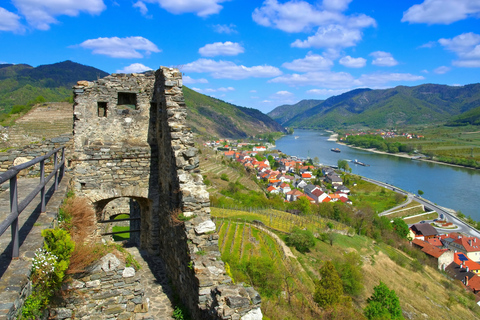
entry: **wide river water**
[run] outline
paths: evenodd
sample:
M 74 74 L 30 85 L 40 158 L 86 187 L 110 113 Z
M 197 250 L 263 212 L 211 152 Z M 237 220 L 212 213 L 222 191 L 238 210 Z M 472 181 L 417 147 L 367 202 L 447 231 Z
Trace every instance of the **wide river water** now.
M 339 159 L 356 160 L 371 165 L 367 167 L 349 163 L 353 173 L 397 186 L 407 191 L 414 193 L 421 189 L 424 193 L 423 197 L 441 206 L 462 211 L 466 216 L 470 215 L 475 221 L 480 221 L 480 203 L 475 202 L 480 199 L 480 170 L 476 170 L 402 158 L 390 155 L 379 154 L 367 151 L 355 149 L 344 145 L 340 145 L 333 141 L 328 141 L 330 134 L 324 131 L 302 130 L 297 129 L 293 135 L 285 136 L 276 141 L 276 148 L 287 154 L 303 158 L 312 157 L 318 157 L 321 164 L 336 165 Z M 342 151 L 339 153 L 332 152 L 331 148 L 338 148 Z

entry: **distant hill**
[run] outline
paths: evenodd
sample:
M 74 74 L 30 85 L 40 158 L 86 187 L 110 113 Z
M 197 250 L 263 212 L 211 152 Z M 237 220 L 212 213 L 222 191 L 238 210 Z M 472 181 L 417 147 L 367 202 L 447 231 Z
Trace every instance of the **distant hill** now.
M 310 109 L 322 103 L 325 100 L 310 100 L 303 100 L 293 105 L 281 105 L 267 114 L 273 119 L 279 123 L 282 124 L 286 123 L 300 113 L 304 113 Z
M 72 93 L 71 87 L 79 80 L 87 80 L 91 81 L 108 75 L 108 73 L 90 66 L 86 66 L 70 61 L 63 62 L 47 65 L 42 65 L 35 68 L 25 64 L 0 64 L 0 113 L 8 113 L 14 105 L 24 105 L 40 96 L 44 97 L 46 101 L 62 101 L 71 97 Z
M 472 84 L 464 86 L 451 86 L 431 84 L 426 84 L 413 87 L 399 86 L 394 88 L 382 90 L 358 89 L 328 99 L 313 107 L 306 110 L 299 108 L 289 110 L 290 116 L 288 120 L 284 122 L 278 121 L 284 126 L 302 128 L 318 128 L 333 129 L 341 127 L 363 126 L 374 128 L 380 128 L 396 126 L 420 124 L 445 123 L 454 117 L 480 106 L 480 84 Z M 282 110 L 285 106 L 281 106 L 268 113 L 273 116 L 278 113 L 278 109 Z
M 460 115 L 455 117 L 446 123 L 447 126 L 455 126 L 476 125 L 480 125 L 480 106 L 465 112 Z
M 24 64 L 0 64 L 0 118 L 5 117 L 8 112 L 15 113 L 16 117 L 13 120 L 29 111 L 31 106 L 39 102 L 58 102 L 67 100 L 72 94 L 72 87 L 78 80 L 86 80 L 93 81 L 108 75 L 106 72 L 89 66 L 85 66 L 71 61 L 65 61 L 58 63 L 34 67 Z M 193 131 L 211 137 L 221 137 L 242 138 L 262 133 L 277 132 L 284 132 L 284 128 L 265 114 L 255 109 L 236 106 L 211 97 L 205 96 L 184 86 L 184 93 L 187 106 L 189 110 L 188 121 Z M 40 95 L 45 99 L 37 99 Z
M 243 138 L 261 133 L 278 132 L 285 132 L 284 128 L 268 116 L 256 109 L 241 107 L 201 94 L 184 86 L 183 91 L 188 111 L 187 120 L 193 131 L 205 136 L 216 137 Z

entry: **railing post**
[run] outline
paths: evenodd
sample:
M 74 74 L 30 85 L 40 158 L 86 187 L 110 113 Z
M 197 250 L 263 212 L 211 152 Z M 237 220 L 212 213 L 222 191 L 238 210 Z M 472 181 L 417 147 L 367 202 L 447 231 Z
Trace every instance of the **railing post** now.
M 58 187 L 58 172 L 56 167 L 57 165 L 57 152 L 55 152 L 53 156 L 54 156 L 54 165 L 55 175 L 54 186 L 54 190 L 57 191 Z
M 11 225 L 12 249 L 12 259 L 18 259 L 19 255 L 19 238 L 18 215 L 18 205 L 17 182 L 17 177 L 16 175 L 10 179 L 10 203 L 11 213 L 15 213 L 16 217 Z
M 65 147 L 62 148 L 61 156 L 61 160 L 63 164 L 62 165 L 60 169 L 60 181 L 63 178 L 65 170 Z
M 43 159 L 40 163 L 40 184 L 42 185 L 41 194 L 41 213 L 43 213 L 46 211 L 45 206 L 45 166 L 44 161 Z

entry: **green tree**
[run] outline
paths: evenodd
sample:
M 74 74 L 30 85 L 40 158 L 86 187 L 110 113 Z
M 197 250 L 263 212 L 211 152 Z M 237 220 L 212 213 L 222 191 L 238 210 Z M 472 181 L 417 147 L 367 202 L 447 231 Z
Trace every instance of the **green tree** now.
M 317 165 L 319 164 L 319 159 L 316 155 L 313 160 L 314 164 Z
M 286 241 L 288 246 L 294 246 L 298 251 L 303 253 L 309 251 L 309 249 L 315 246 L 315 238 L 312 233 L 312 232 L 307 230 L 303 230 L 297 227 L 294 227 L 292 231 L 288 236 Z
M 409 232 L 410 232 L 408 226 L 402 218 L 401 218 L 398 217 L 393 220 L 392 224 L 395 231 L 401 238 L 406 239 L 407 239 Z
M 421 190 L 418 190 L 417 194 L 418 192 L 418 196 L 419 194 L 420 196 L 424 194 L 425 193 Z
M 344 254 L 344 261 L 339 264 L 337 268 L 342 282 L 344 291 L 349 294 L 356 296 L 360 295 L 363 289 L 363 275 L 361 267 L 362 265 L 362 260 L 360 255 L 356 251 L 352 251 Z
M 252 285 L 259 289 L 261 294 L 269 297 L 274 296 L 279 294 L 281 290 L 282 279 L 277 267 L 273 261 L 266 257 L 253 257 L 248 261 L 244 265 L 245 272 L 249 278 Z
M 314 301 L 321 307 L 325 308 L 337 304 L 341 302 L 348 301 L 343 295 L 343 289 L 342 282 L 336 269 L 331 261 L 326 261 L 324 265 L 320 270 L 321 279 L 317 282 L 314 295 Z
M 364 314 L 369 320 L 376 319 L 403 319 L 402 312 L 399 300 L 394 290 L 390 290 L 382 281 L 378 286 L 374 287 L 374 292 L 372 296 L 367 299 L 367 305 L 364 310 Z
M 349 162 L 344 159 L 339 159 L 337 163 L 338 168 L 343 170 L 344 172 L 349 171 L 350 171 L 350 168 L 348 164 L 348 163 Z

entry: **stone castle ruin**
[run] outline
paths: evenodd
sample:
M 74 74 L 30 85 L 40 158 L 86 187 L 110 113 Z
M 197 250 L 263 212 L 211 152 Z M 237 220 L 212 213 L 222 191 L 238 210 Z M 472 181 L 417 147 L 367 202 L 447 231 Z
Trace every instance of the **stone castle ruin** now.
M 106 214 L 105 208 L 119 206 L 115 202 L 130 201 L 130 229 L 139 231 L 134 239 L 139 247 L 154 255 L 159 255 L 164 261 L 172 284 L 183 303 L 190 311 L 193 319 L 261 319 L 260 298 L 253 288 L 234 285 L 225 272 L 224 263 L 221 261 L 215 224 L 210 218 L 209 196 L 198 169 L 199 160 L 192 133 L 186 122 L 187 110 L 182 91 L 181 73 L 176 69 L 163 67 L 158 70 L 139 74 L 113 74 L 94 82 L 80 81 L 74 88 L 74 147 L 70 157 L 76 194 L 88 198 L 96 209 L 98 220 L 108 219 L 116 213 Z

